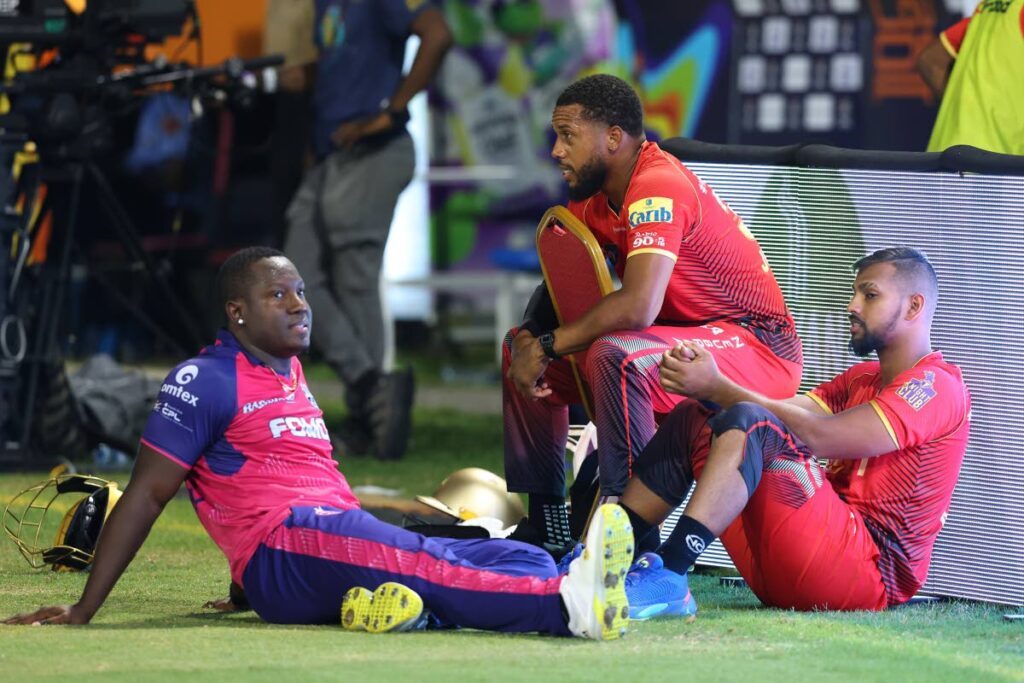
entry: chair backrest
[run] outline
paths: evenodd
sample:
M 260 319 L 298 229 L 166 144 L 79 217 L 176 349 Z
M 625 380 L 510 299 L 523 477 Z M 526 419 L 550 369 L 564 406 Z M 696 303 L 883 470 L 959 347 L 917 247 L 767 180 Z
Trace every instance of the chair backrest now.
M 615 290 L 601 247 L 589 229 L 564 206 L 554 206 L 546 211 L 539 223 L 536 234 L 536 246 L 545 280 L 560 326 L 570 323 L 580 318 L 603 297 Z M 582 351 L 568 356 L 588 415 L 593 418 L 591 395 L 580 375 L 579 365 L 584 362 L 586 352 Z

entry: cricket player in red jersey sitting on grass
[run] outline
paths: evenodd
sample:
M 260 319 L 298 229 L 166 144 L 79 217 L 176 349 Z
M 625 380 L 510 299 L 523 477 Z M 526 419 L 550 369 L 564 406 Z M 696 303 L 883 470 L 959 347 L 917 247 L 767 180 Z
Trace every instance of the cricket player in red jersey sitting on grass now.
M 681 503 L 695 478 L 698 485 L 677 526 L 656 553 L 643 553 L 626 580 L 629 600 L 649 607 L 645 616 L 681 613 L 679 605 L 690 598 L 685 573 L 714 538 L 719 536 L 742 576 L 765 605 L 791 609 L 879 610 L 907 602 L 926 581 L 933 546 L 947 513 L 968 441 L 971 401 L 960 371 L 931 346 L 930 333 L 938 290 L 934 269 L 920 251 L 900 247 L 880 250 L 856 262 L 853 295 L 848 308 L 852 352 L 864 356 L 877 351 L 878 360 L 859 363 L 805 395 L 777 401 L 740 386 L 719 373 L 714 352 L 695 344 L 681 344 L 663 356 L 660 381 L 665 389 L 721 406 L 717 415 L 693 399 L 677 406 L 638 459 L 637 471 L 620 500 L 631 518 L 638 541 L 658 532 L 656 526 Z M 820 468 L 817 457 L 828 459 L 828 468 Z

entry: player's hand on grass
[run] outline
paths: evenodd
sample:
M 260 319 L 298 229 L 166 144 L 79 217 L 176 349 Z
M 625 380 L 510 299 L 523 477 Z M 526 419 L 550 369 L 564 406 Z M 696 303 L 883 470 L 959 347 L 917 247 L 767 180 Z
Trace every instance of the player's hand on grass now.
M 78 605 L 57 605 L 40 608 L 34 612 L 15 615 L 0 622 L 6 625 L 49 625 L 72 624 L 87 624 L 90 620 L 92 615 L 88 615 Z
M 549 396 L 553 391 L 543 379 L 544 373 L 550 361 L 533 335 L 527 332 L 521 332 L 512 339 L 511 361 L 507 374 L 508 378 L 522 395 L 529 399 L 537 399 Z
M 243 588 L 234 582 L 231 582 L 229 589 L 229 597 L 209 601 L 204 603 L 203 607 L 223 612 L 235 612 L 246 611 L 251 609 Z
M 664 353 L 660 365 L 660 384 L 667 392 L 683 395 L 700 400 L 711 400 L 715 391 L 719 388 L 722 378 L 712 354 L 702 347 L 685 340 Z
M 223 612 L 231 612 L 242 611 L 245 609 L 235 604 L 230 597 L 226 597 L 208 601 L 202 607 Z

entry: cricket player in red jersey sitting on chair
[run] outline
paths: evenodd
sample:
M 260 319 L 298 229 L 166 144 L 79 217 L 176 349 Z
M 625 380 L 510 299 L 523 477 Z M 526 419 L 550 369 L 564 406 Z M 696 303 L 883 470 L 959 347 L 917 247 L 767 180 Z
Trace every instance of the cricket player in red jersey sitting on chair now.
M 676 158 L 645 139 L 642 102 L 630 86 L 616 77 L 598 74 L 569 85 L 558 98 L 551 118 L 556 140 L 551 152 L 569 186 L 569 210 L 591 231 L 619 277 L 623 287 L 596 302 L 583 316 L 562 326 L 543 313 L 546 290 L 539 290 L 522 325 L 510 331 L 505 343 L 503 399 L 506 479 L 510 490 L 529 494 L 529 521 L 544 545 L 556 552 L 571 541 L 565 506 L 565 447 L 568 430 L 568 404 L 580 403 L 580 393 L 564 355 L 587 350 L 581 374 L 592 395 L 597 434 L 601 495 L 621 496 L 639 454 L 656 431 L 656 416 L 666 415 L 683 397 L 666 392 L 658 385 L 658 362 L 663 352 L 686 339 L 714 348 L 723 373 L 744 386 L 779 399 L 797 390 L 802 369 L 802 347 L 781 291 L 758 244 L 740 217 L 715 195 L 714 191 Z

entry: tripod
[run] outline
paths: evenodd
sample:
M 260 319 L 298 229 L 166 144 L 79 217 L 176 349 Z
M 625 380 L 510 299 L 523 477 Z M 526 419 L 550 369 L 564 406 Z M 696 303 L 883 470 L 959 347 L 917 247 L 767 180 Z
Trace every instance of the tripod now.
M 66 319 L 66 295 L 71 276 L 73 249 L 76 243 L 82 196 L 86 188 L 93 192 L 105 223 L 128 255 L 134 272 L 141 274 L 158 293 L 192 349 L 200 348 L 203 338 L 193 317 L 173 288 L 165 272 L 143 248 L 138 231 L 101 168 L 93 160 L 73 160 L 39 168 L 38 180 L 46 183 L 48 191 L 38 215 L 43 216 L 53 208 L 53 230 L 49 244 L 60 252 L 51 253 L 40 267 L 31 303 L 23 306 L 30 310 L 27 326 L 20 318 L 22 348 L 0 363 L 0 382 L 7 378 L 7 396 L 0 395 L 0 403 L 6 404 L 7 410 L 0 410 L 0 428 L 7 424 L 0 448 L 0 467 L 23 467 L 45 465 L 57 455 L 38 453 L 32 448 L 33 434 L 45 373 L 63 363 L 59 338 Z M 139 323 L 181 355 L 186 355 L 183 345 L 101 273 L 96 269 L 91 274 L 110 300 L 131 314 Z M 11 269 L 5 300 L 12 305 L 28 296 L 22 292 L 30 283 L 25 266 L 34 233 L 29 230 L 27 216 L 19 233 L 19 249 L 12 269 L 6 262 L 4 270 Z M 76 418 L 75 413 L 68 408 L 68 419 Z M 0 341 L 8 346 L 0 328 Z M 26 197 L 36 195 L 27 187 Z M 8 313 L 4 321 L 16 314 Z

